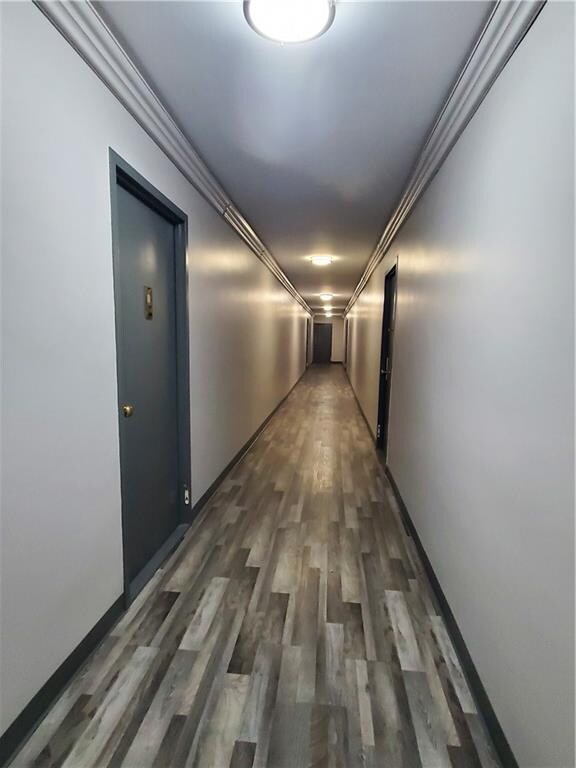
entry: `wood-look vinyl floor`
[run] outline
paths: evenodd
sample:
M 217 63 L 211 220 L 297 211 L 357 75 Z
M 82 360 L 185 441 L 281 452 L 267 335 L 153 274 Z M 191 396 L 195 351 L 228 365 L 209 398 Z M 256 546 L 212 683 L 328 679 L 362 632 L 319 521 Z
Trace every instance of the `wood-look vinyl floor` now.
M 80 768 L 254 768 L 268 765 L 276 768 L 382 766 L 389 768 L 494 768 L 498 763 L 410 537 L 406 534 L 371 439 L 340 365 L 311 368 L 257 441 L 216 492 L 168 563 L 159 571 L 58 700 L 11 764 L 17 766 Z

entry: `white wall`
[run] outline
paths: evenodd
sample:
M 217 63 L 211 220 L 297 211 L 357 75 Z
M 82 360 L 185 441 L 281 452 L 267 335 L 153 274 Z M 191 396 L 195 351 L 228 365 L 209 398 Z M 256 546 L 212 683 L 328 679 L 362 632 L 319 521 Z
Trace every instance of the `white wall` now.
M 574 317 L 574 38 L 573 5 L 549 2 L 507 66 L 351 312 L 352 334 L 350 377 L 371 424 L 376 425 L 378 378 L 384 275 L 397 256 L 399 267 L 397 319 L 391 406 L 389 464 L 497 714 L 521 766 L 554 768 L 574 766 L 574 455 L 573 451 Z
M 4 730 L 122 592 L 119 462 L 108 150 L 112 147 L 189 216 L 192 461 L 192 501 L 196 501 L 297 380 L 305 365 L 305 313 L 257 258 L 199 196 L 35 6 L 27 3 L 2 4 L 2 19 L 2 418 L 0 730 Z

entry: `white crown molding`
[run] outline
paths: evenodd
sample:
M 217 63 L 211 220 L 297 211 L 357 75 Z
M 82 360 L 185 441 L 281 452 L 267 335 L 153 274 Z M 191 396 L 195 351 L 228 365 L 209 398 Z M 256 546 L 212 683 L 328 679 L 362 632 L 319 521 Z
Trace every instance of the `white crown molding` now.
M 212 207 L 220 214 L 306 311 L 311 314 L 310 307 L 292 284 L 279 265 L 196 152 L 188 139 L 143 77 L 106 24 L 89 1 L 33 0 L 37 6 L 59 31 L 160 148 Z
M 546 0 L 498 0 L 483 30 L 432 129 L 418 159 L 400 200 L 374 250 L 345 310 L 345 314 L 349 312 L 375 270 L 386 254 L 398 232 L 464 130 L 490 89 L 544 5 Z

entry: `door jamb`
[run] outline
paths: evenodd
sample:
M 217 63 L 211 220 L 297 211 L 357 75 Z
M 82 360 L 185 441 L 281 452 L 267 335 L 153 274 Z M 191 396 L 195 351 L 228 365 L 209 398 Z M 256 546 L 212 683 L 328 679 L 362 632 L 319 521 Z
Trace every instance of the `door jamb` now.
M 123 387 L 121 359 L 122 351 L 118 342 L 122 337 L 122 306 L 120 300 L 120 267 L 118 225 L 118 205 L 117 186 L 122 186 L 145 204 L 160 214 L 174 225 L 176 342 L 178 437 L 179 524 L 174 535 L 169 538 L 170 547 L 162 547 L 163 559 L 176 547 L 192 521 L 191 484 L 191 447 L 189 341 L 189 264 L 187 251 L 188 235 L 188 216 L 166 197 L 114 151 L 110 147 L 109 151 L 114 297 L 119 444 L 120 451 L 119 460 L 120 476 L 122 481 L 121 457 L 124 450 L 122 437 L 120 399 Z M 125 529 L 124 516 L 125 511 L 122 504 L 121 516 L 122 528 L 124 595 L 127 606 L 134 597 L 127 579 L 127 567 L 124 540 Z M 154 557 L 151 562 L 157 567 L 161 564 Z M 187 501 L 184 495 L 187 489 Z

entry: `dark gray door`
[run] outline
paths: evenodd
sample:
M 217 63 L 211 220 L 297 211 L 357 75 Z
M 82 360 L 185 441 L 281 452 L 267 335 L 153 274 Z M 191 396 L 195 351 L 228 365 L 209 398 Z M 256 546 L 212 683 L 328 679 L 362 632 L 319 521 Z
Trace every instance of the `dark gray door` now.
M 397 283 L 396 266 L 385 276 L 385 292 L 383 312 L 383 321 L 381 347 L 381 361 L 377 434 L 376 446 L 384 451 L 385 457 L 387 452 L 388 430 L 390 403 L 393 350 L 396 303 L 396 287 Z
M 331 363 L 332 332 L 332 325 L 328 323 L 314 323 L 314 335 L 313 358 L 314 363 Z
M 124 188 L 117 186 L 117 253 L 116 278 L 117 312 L 121 312 L 121 321 L 118 325 L 121 462 L 125 579 L 130 585 L 175 531 L 179 524 L 178 405 L 175 268 L 175 225 Z

